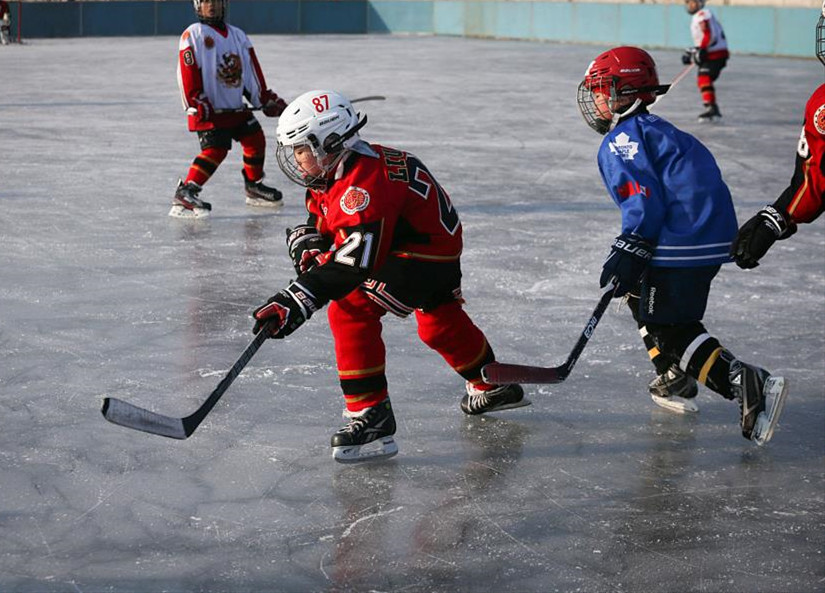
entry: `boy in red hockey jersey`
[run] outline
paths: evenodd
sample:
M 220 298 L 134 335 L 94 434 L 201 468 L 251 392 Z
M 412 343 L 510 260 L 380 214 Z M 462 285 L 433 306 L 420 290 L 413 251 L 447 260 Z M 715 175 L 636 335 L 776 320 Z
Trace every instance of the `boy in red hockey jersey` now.
M 339 375 L 349 423 L 332 436 L 333 457 L 341 463 L 394 455 L 398 450 L 393 438 L 396 426 L 388 394 L 385 370 L 385 346 L 381 336 L 382 318 L 388 311 L 401 317 L 415 314 L 419 337 L 466 380 L 466 392 L 460 406 L 466 414 L 478 414 L 529 405 L 519 385 L 493 386 L 482 381 L 480 369 L 495 358 L 486 338 L 462 308 L 460 257 L 462 249 L 462 226 L 448 195 L 419 158 L 403 151 L 362 141 L 358 133 L 367 121 L 358 117 L 349 100 L 336 92 L 320 90 L 303 94 L 288 106 L 277 127 L 279 167 L 292 181 L 307 188 L 306 201 L 309 221 L 288 232 L 287 246 L 299 277 L 254 312 L 256 334 L 264 325 L 274 338 L 285 338 L 328 302 L 328 317 L 334 340 Z M 378 440 L 378 450 L 361 452 L 361 446 Z
M 722 117 L 717 104 L 714 83 L 721 71 L 726 65 L 729 55 L 727 43 L 724 32 L 719 22 L 709 9 L 704 8 L 705 0 L 686 0 L 686 10 L 692 17 L 690 29 L 695 46 L 686 50 L 682 57 L 683 64 L 695 63 L 698 67 L 697 84 L 706 110 L 698 118 L 700 122 L 710 121 Z
M 211 205 L 198 197 L 201 189 L 225 158 L 234 140 L 241 144 L 243 151 L 243 175 L 247 205 L 281 208 L 283 195 L 277 189 L 264 185 L 265 136 L 258 121 L 244 102 L 244 98 L 255 108 L 261 108 L 267 117 L 278 117 L 286 106 L 286 102 L 268 88 L 251 42 L 242 30 L 224 22 L 227 0 L 193 0 L 198 22 L 191 25 L 182 34 L 179 45 L 178 80 L 184 107 L 188 111 L 188 129 L 198 134 L 201 152 L 194 160 L 185 179 L 179 182 L 169 216 L 192 218 L 209 216 Z
M 768 205 L 759 211 L 740 228 L 731 250 L 731 254 L 742 269 L 754 268 L 776 240 L 786 239 L 796 232 L 798 223 L 809 223 L 818 218 L 825 209 L 825 84 L 821 84 L 812 94 L 805 107 L 803 127 L 798 145 L 794 172 L 789 185 L 772 205 Z M 816 56 L 825 66 L 825 3 L 824 1 L 816 29 Z

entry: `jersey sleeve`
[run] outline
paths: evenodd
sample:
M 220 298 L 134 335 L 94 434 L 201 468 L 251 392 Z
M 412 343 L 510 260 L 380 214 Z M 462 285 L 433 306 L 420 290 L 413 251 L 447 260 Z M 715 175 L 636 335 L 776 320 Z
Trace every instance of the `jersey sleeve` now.
M 809 223 L 819 217 L 825 209 L 825 85 L 821 85 L 813 94 L 806 105 L 804 125 L 798 144 L 794 170 L 790 183 L 776 201 L 773 206 L 788 213 L 795 223 Z
M 178 67 L 178 82 L 184 109 L 187 109 L 193 106 L 193 99 L 199 96 L 203 91 L 203 81 L 201 71 L 197 60 L 196 47 L 192 35 L 191 30 L 187 29 L 181 36 L 179 44 Z

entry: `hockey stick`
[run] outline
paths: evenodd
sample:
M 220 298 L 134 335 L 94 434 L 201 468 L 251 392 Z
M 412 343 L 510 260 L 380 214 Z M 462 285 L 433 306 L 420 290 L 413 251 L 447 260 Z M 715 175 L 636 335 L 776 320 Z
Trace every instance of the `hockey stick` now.
M 667 91 L 669 92 L 692 70 L 695 65 L 694 63 L 690 63 L 684 67 L 682 71 L 667 85 Z M 654 105 L 660 101 L 665 95 L 664 94 L 657 96 L 653 104 Z
M 564 364 L 556 367 L 541 367 L 493 362 L 484 366 L 481 371 L 483 380 L 488 383 L 501 385 L 515 383 L 540 384 L 551 384 L 563 382 L 572 370 L 613 297 L 615 284 L 611 281 L 607 286 L 583 331 Z
M 213 112 L 217 114 L 236 113 L 241 113 L 247 111 L 261 111 L 263 107 L 246 106 L 240 109 L 217 109 Z M 386 96 L 377 95 L 372 96 L 367 96 L 358 98 L 351 100 L 351 103 L 355 103 L 369 101 L 381 101 L 386 100 Z M 187 109 L 187 115 L 197 115 L 197 108 L 191 107 Z
M 104 398 L 101 412 L 108 421 L 132 429 L 176 439 L 186 439 L 193 433 L 254 355 L 270 334 L 270 322 L 261 329 L 229 371 L 200 407 L 191 415 L 181 418 L 166 416 L 134 405 L 116 398 Z

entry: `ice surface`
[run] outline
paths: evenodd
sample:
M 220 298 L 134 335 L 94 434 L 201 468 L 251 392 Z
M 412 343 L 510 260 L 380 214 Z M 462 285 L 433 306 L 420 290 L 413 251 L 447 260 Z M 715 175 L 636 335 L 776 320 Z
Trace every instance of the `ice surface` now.
M 189 414 L 201 403 L 251 340 L 249 312 L 291 278 L 283 229 L 302 220 L 302 192 L 281 176 L 270 149 L 267 179 L 286 193 L 284 210 L 276 215 L 245 206 L 237 146 L 203 192 L 215 215 L 201 222 L 166 217 L 175 186 L 199 147 L 186 129 L 175 80 L 176 37 L 42 40 L 0 51 L 0 591 L 813 591 L 825 588 L 825 242 L 822 219 L 777 245 L 754 272 L 727 266 L 715 284 L 706 324 L 736 355 L 787 376 L 792 391 L 773 441 L 761 449 L 739 436 L 737 406 L 703 389 L 698 416 L 672 415 L 654 405 L 645 391 L 653 372 L 628 312 L 611 306 L 570 377 L 561 385 L 527 388 L 534 405 L 486 418 L 465 417 L 458 408 L 463 382 L 417 339 L 413 321 L 387 320 L 388 376 L 398 424 L 399 455 L 386 463 L 349 467 L 331 461 L 328 437 L 341 425 L 341 403 L 327 321 L 319 314 L 287 341 L 265 344 L 196 433 L 184 442 L 143 434 L 106 423 L 99 411 L 103 396 L 114 396 L 174 417 Z M 587 64 L 603 47 L 450 38 L 252 36 L 271 87 L 288 98 L 315 87 L 331 87 L 355 97 L 382 93 L 388 100 L 358 105 L 370 116 L 365 138 L 417 153 L 450 192 L 465 225 L 464 288 L 468 309 L 503 361 L 561 364 L 599 297 L 599 267 L 620 222 L 598 178 L 594 156 L 600 140 L 582 121 L 575 106 L 575 88 Z M 703 127 L 694 121 L 702 106 L 691 75 L 657 105 L 657 112 L 701 138 L 714 152 L 734 195 L 740 221 L 775 198 L 790 179 L 804 102 L 824 77 L 818 61 L 735 56 L 717 83 L 723 124 Z M 679 51 L 653 51 L 665 82 L 680 72 Z M 274 145 L 274 120 L 265 120 L 267 139 Z

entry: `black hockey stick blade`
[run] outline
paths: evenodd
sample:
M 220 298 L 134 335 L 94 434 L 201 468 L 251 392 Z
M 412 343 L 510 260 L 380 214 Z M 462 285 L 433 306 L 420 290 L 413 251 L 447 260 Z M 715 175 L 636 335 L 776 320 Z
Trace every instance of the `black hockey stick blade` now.
M 351 103 L 355 103 L 369 101 L 381 101 L 386 100 L 386 97 L 381 95 L 374 95 L 372 96 L 368 96 L 356 98 L 351 100 Z
M 187 439 L 197 428 L 270 334 L 271 328 L 268 323 L 261 329 L 236 362 L 200 407 L 190 415 L 182 418 L 166 416 L 134 405 L 116 398 L 105 397 L 101 411 L 106 420 L 115 424 L 136 430 L 176 439 Z
M 542 367 L 494 362 L 484 366 L 481 371 L 483 380 L 488 383 L 501 385 L 513 383 L 536 384 L 551 384 L 563 382 L 571 372 L 578 359 L 613 297 L 615 290 L 615 285 L 612 280 L 606 287 L 588 322 L 564 364 L 556 367 Z

